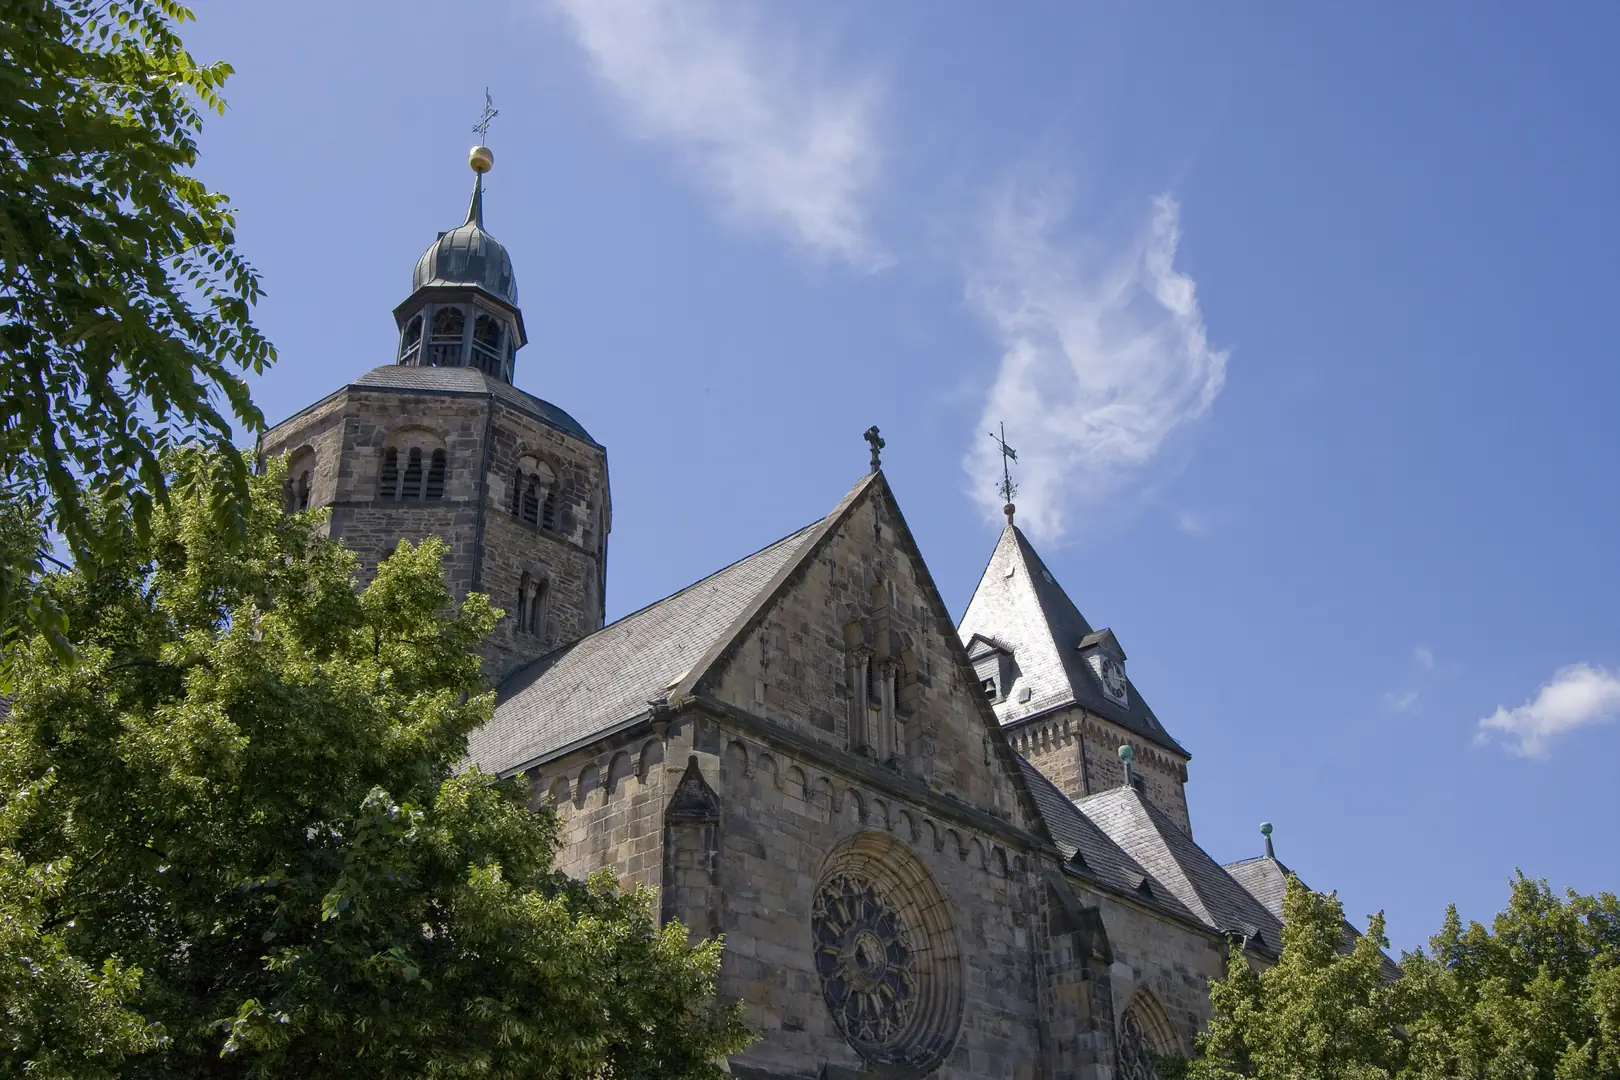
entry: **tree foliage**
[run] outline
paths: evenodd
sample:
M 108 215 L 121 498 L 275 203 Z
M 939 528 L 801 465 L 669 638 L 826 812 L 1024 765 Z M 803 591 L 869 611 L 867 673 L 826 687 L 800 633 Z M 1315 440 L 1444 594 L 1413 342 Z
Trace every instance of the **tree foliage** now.
M 554 870 L 555 816 L 531 811 L 522 787 L 459 768 L 469 732 L 491 714 L 474 649 L 499 615 L 478 595 L 454 608 L 443 582 L 439 541 L 400 545 L 362 592 L 353 588 L 354 556 L 318 534 L 313 514 L 283 515 L 280 466 L 254 479 L 241 542 L 221 538 L 204 495 L 181 493 L 155 510 L 149 536 L 125 529 L 98 564 L 56 574 L 44 586 L 67 615 L 77 661 L 65 662 L 39 634 L 21 644 L 11 716 L 0 728 L 0 867 L 8 903 L 22 905 L 21 932 L 50 946 L 6 942 L 0 978 L 24 946 L 33 950 L 36 984 L 6 988 L 29 1015 L 86 1019 L 34 1024 L 0 1067 L 12 1075 L 23 1062 L 83 1061 L 125 1077 L 406 1077 L 676 1078 L 718 1075 L 711 1062 L 747 1043 L 736 1011 L 713 1005 L 719 944 L 689 946 L 682 926 L 657 927 L 642 893 L 622 894 L 606 876 L 579 883 Z M 205 479 L 238 468 L 200 454 L 188 466 Z
M 1342 907 L 1333 896 L 1313 893 L 1291 877 L 1286 898 L 1283 949 L 1277 966 L 1257 973 L 1239 949 L 1232 949 L 1226 978 L 1211 986 L 1213 1016 L 1187 1074 L 1197 1080 L 1375 1080 L 1595 1080 L 1620 1077 L 1620 908 L 1614 895 L 1557 897 L 1546 884 L 1520 875 L 1514 880 L 1509 905 L 1488 928 L 1476 922 L 1464 929 L 1454 906 L 1428 950 L 1404 955 L 1399 979 L 1389 980 L 1381 970 L 1382 916 L 1372 917 L 1368 933 L 1345 952 Z
M 231 69 L 223 63 L 199 64 L 184 48 L 175 28 L 191 14 L 173 0 L 0 0 L 0 247 L 0 498 L 43 526 L 26 541 L 0 534 L 0 617 L 28 605 L 35 625 L 59 625 L 42 597 L 29 595 L 28 584 L 42 569 L 44 532 L 58 534 L 81 563 L 99 555 L 108 542 L 103 520 L 127 516 L 142 530 L 171 478 L 160 464 L 169 448 L 188 440 L 226 449 L 233 435 L 228 412 L 251 430 L 263 425 L 239 372 L 263 370 L 275 356 L 248 316 L 261 291 L 258 279 L 234 247 L 234 220 L 226 199 L 192 175 L 203 114 L 224 108 L 218 92 Z M 218 526 L 234 531 L 248 476 L 236 457 L 213 478 L 212 505 Z

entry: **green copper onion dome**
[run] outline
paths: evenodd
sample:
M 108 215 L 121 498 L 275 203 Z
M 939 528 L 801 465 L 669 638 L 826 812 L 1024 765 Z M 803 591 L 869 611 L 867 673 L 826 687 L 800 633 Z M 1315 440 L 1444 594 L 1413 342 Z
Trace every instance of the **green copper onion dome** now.
M 477 286 L 515 308 L 518 303 L 518 294 L 511 259 L 504 246 L 483 228 L 482 187 L 482 169 L 476 168 L 481 162 L 475 159 L 474 168 L 478 173 L 466 220 L 462 226 L 441 234 L 419 259 L 413 275 L 413 292 L 425 286 Z

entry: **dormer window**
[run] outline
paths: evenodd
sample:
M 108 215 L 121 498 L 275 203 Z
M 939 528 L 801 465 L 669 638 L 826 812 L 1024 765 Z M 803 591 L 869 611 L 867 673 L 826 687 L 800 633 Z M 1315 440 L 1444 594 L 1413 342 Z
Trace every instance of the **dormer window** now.
M 994 704 L 1006 700 L 1016 678 L 1012 651 L 996 640 L 977 634 L 968 642 L 968 654 L 979 682 L 981 692 L 986 699 Z
M 1106 628 L 1086 635 L 1079 643 L 1079 647 L 1103 694 L 1108 700 L 1122 707 L 1129 707 L 1129 686 L 1124 667 L 1126 656 L 1116 637 L 1111 630 Z

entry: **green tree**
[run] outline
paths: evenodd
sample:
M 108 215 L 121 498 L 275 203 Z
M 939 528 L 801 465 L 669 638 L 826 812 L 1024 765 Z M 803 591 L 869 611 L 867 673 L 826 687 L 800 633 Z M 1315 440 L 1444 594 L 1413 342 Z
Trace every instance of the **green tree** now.
M 1276 967 L 1257 973 L 1238 950 L 1232 951 L 1227 977 L 1211 986 L 1213 1016 L 1187 1074 L 1200 1080 L 1305 1080 L 1309 1078 L 1395 1078 L 1403 1080 L 1611 1080 L 1620 1076 L 1620 903 L 1613 894 L 1556 896 L 1546 884 L 1517 875 L 1508 906 L 1488 928 L 1476 922 L 1464 928 L 1453 905 L 1428 950 L 1403 955 L 1400 978 L 1388 981 L 1380 969 L 1383 922 L 1377 915 L 1351 951 L 1343 951 L 1342 909 L 1333 897 L 1312 893 L 1290 878 L 1282 954 Z
M 1544 881 L 1527 879 L 1520 873 L 1513 882 L 1509 903 L 1488 928 L 1476 922 L 1464 928 L 1453 905 L 1427 954 L 1420 952 L 1403 957 L 1400 990 L 1407 1003 L 1410 1059 L 1407 1075 L 1417 1080 L 1463 1077 L 1472 1080 L 1593 1080 L 1620 1077 L 1620 906 L 1614 894 L 1556 896 Z
M 719 944 L 689 946 L 682 926 L 656 927 L 643 893 L 621 894 L 606 876 L 579 883 L 555 871 L 556 818 L 529 810 L 523 787 L 461 768 L 468 732 L 491 715 L 474 648 L 499 615 L 478 595 L 454 608 L 443 582 L 439 541 L 401 545 L 362 592 L 353 588 L 354 556 L 317 533 L 314 514 L 283 515 L 280 465 L 253 479 L 242 541 L 221 538 L 204 495 L 177 490 L 143 537 L 126 527 L 98 564 L 57 573 L 43 585 L 66 614 L 77 659 L 68 663 L 37 634 L 20 644 L 12 715 L 0 728 L 0 786 L 5 826 L 0 867 L 32 906 L 34 929 L 58 944 L 60 977 L 107 1006 L 96 1026 L 121 1077 L 429 1077 L 676 1078 L 718 1075 L 712 1061 L 747 1044 L 737 1011 L 713 1003 Z M 24 1052 L 32 1062 L 96 1058 L 74 1029 L 43 1028 Z M 188 466 L 205 481 L 240 468 L 200 454 Z
M 1280 959 L 1274 967 L 1256 973 L 1240 948 L 1231 949 L 1227 978 L 1212 985 L 1212 1020 L 1199 1041 L 1200 1057 L 1189 1065 L 1188 1075 L 1196 1080 L 1368 1080 L 1397 1076 L 1403 1047 L 1395 1032 L 1399 1022 L 1393 990 L 1382 974 L 1383 916 L 1372 917 L 1368 930 L 1348 952 L 1342 949 L 1345 931 L 1342 906 L 1334 896 L 1312 893 L 1291 876 L 1284 902 L 1285 922 Z
M 145 530 L 153 504 L 166 498 L 165 453 L 182 441 L 227 448 L 233 435 L 227 411 L 250 430 L 263 425 L 239 371 L 263 371 L 275 356 L 248 316 L 261 291 L 257 277 L 234 247 L 234 221 L 226 199 L 192 175 L 203 114 L 224 108 L 218 93 L 231 68 L 222 63 L 198 64 L 185 50 L 175 28 L 191 14 L 173 0 L 0 0 L 0 252 L 0 500 L 38 527 L 22 539 L 0 526 L 0 629 L 26 610 L 35 624 L 61 627 L 45 600 L 29 590 L 47 558 L 41 537 L 54 532 L 82 563 L 100 555 L 109 542 L 104 522 L 124 516 Z M 218 525 L 232 533 L 247 491 L 247 471 L 234 456 L 216 475 L 211 504 Z

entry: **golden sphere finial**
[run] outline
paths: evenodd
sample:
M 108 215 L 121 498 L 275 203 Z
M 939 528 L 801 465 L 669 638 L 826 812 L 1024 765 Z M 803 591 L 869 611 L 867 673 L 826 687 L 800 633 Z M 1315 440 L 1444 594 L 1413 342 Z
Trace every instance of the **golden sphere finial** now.
M 474 147 L 470 150 L 468 159 L 470 168 L 476 173 L 482 174 L 488 172 L 493 168 L 494 160 L 493 152 L 487 147 L 480 145 Z

